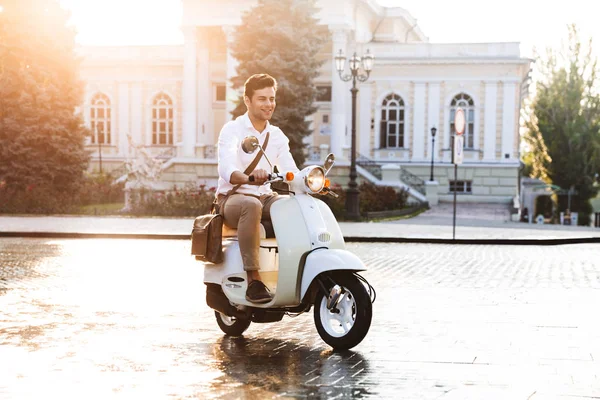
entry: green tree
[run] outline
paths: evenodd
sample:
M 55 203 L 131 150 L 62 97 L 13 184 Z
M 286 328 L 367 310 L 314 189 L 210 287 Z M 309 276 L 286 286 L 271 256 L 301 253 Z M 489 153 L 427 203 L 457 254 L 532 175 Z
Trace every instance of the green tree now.
M 559 52 L 548 49 L 545 59 L 538 57 L 537 63 L 541 77 L 536 84 L 536 94 L 531 106 L 531 114 L 525 125 L 528 131 L 524 138 L 530 151 L 523 157 L 530 166 L 532 176 L 566 189 L 573 187 L 579 194 L 572 199 L 571 210 L 582 213 L 581 223 L 588 223 L 591 210 L 589 199 L 595 196 L 597 189 L 593 186 L 594 176 L 600 169 L 600 97 L 597 92 L 597 60 L 592 56 L 591 38 L 587 46 L 582 46 L 576 27 L 572 24 L 569 28 L 568 45 Z M 566 208 L 567 196 L 559 196 L 559 205 L 562 210 Z
M 238 60 L 237 75 L 232 80 L 233 88 L 241 88 L 248 77 L 256 73 L 266 73 L 271 75 L 278 81 L 277 108 L 271 122 L 282 129 L 289 139 L 291 151 L 297 165 L 301 166 L 305 160 L 303 139 L 311 134 L 310 123 L 305 119 L 315 112 L 314 102 L 318 93 L 314 82 L 324 61 L 318 57 L 327 36 L 324 26 L 320 25 L 314 15 L 316 11 L 314 0 L 259 0 L 257 6 L 242 14 L 242 22 L 234 33 L 233 55 Z M 234 117 L 241 115 L 247 110 L 240 96 L 237 106 L 233 112 Z
M 7 204 L 13 201 L 13 211 L 50 211 L 51 204 L 64 208 L 73 198 L 81 184 L 88 164 L 89 156 L 84 147 L 84 140 L 87 133 L 80 116 L 75 114 L 75 108 L 82 103 L 83 86 L 78 77 L 79 64 L 75 52 L 75 32 L 67 26 L 68 14 L 56 0 L 4 0 L 0 14 L 0 180 L 2 189 L 0 202 L 5 206 L 5 211 L 10 208 Z M 33 191 L 39 199 L 39 204 L 21 202 L 24 194 Z M 22 209 L 28 206 L 35 206 L 36 210 Z

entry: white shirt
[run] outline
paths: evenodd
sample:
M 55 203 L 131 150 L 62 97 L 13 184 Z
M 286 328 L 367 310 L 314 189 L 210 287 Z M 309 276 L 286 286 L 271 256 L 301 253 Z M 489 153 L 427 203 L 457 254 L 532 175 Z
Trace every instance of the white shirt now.
M 264 130 L 260 133 L 255 129 L 247 113 L 225 124 L 220 133 L 218 144 L 218 170 L 219 176 L 217 194 L 225 194 L 235 186 L 230 183 L 230 176 L 236 171 L 244 172 L 261 150 L 257 149 L 254 153 L 246 154 L 241 148 L 241 143 L 246 136 L 256 136 L 263 147 L 267 132 L 270 132 L 269 141 L 265 153 L 273 165 L 278 165 L 280 172 L 299 172 L 289 149 L 289 140 L 278 127 L 271 125 L 268 121 Z M 235 193 L 257 195 L 273 193 L 269 185 L 249 185 L 243 184 Z M 263 169 L 271 173 L 271 167 L 263 155 L 255 169 Z

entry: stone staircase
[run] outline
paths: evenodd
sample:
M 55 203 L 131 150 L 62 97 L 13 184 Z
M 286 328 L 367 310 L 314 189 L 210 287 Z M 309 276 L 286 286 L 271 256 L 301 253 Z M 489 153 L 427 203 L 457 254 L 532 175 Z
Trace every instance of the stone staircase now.
M 364 155 L 357 153 L 356 157 L 357 171 L 362 177 L 377 185 L 399 187 L 407 190 L 411 199 L 416 203 L 422 204 L 427 202 L 425 183 L 421 178 L 411 173 L 396 162 L 380 161 L 375 161 Z

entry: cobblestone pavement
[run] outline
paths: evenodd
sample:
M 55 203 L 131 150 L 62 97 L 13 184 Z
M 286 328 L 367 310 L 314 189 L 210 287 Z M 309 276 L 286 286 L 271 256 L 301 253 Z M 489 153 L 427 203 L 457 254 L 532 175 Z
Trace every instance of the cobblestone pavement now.
M 600 251 L 598 245 L 575 245 L 548 247 L 451 246 L 416 244 L 351 244 L 347 246 L 370 267 L 363 275 L 377 288 L 373 325 L 365 340 L 351 352 L 334 353 L 318 336 L 310 313 L 273 324 L 253 324 L 243 338 L 224 338 L 204 300 L 202 265 L 189 256 L 189 242 L 183 241 L 0 239 L 0 399 L 202 398 L 260 399 L 269 398 L 505 399 L 600 398 L 600 333 L 597 306 L 600 302 Z

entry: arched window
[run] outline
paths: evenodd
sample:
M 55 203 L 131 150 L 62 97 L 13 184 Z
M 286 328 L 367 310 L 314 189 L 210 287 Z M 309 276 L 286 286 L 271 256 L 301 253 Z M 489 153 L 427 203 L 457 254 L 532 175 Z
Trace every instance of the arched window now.
M 111 143 L 111 116 L 110 99 L 104 94 L 100 93 L 95 95 L 94 95 L 91 101 L 90 116 L 92 136 L 92 143 L 109 144 Z
M 152 108 L 152 144 L 165 145 L 169 145 L 173 144 L 173 104 L 171 99 L 168 95 L 161 93 L 154 98 Z
M 405 104 L 402 98 L 396 94 L 391 94 L 383 100 L 381 111 L 380 134 L 380 148 L 400 148 L 405 147 Z
M 455 132 L 454 121 L 457 108 L 462 108 L 464 112 L 465 118 L 464 145 L 464 147 L 470 149 L 474 148 L 475 107 L 472 98 L 468 95 L 464 93 L 460 93 L 452 99 L 450 106 L 450 134 L 454 136 Z

